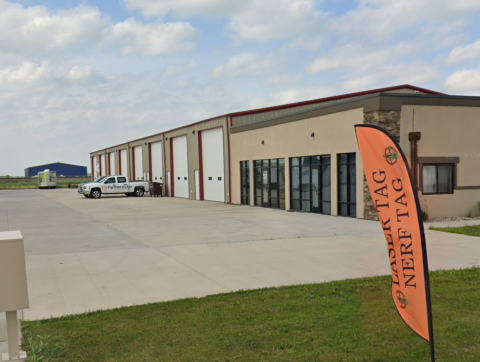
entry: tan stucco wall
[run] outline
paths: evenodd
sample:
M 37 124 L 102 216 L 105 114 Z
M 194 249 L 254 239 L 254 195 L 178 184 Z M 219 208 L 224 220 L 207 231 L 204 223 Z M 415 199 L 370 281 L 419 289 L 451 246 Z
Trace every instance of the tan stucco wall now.
M 480 108 L 470 107 L 424 106 L 403 106 L 401 111 L 400 142 L 408 161 L 410 161 L 410 143 L 408 139 L 408 132 L 421 132 L 421 139 L 418 143 L 418 157 L 459 157 L 457 168 L 457 187 L 472 186 L 478 186 L 479 189 L 463 190 L 455 189 L 453 194 L 445 195 L 424 195 L 419 190 L 419 197 L 422 208 L 427 211 L 430 217 L 467 216 L 468 212 L 474 210 L 476 205 L 480 200 Z
M 332 215 L 338 215 L 337 194 L 337 163 L 336 154 L 357 152 L 356 160 L 357 164 L 356 170 L 357 176 L 357 217 L 362 219 L 364 214 L 363 195 L 363 164 L 359 153 L 355 134 L 354 125 L 363 123 L 363 108 L 336 113 L 259 129 L 231 134 L 232 203 L 240 203 L 240 161 L 250 161 L 250 204 L 253 205 L 254 184 L 253 179 L 253 160 L 280 158 L 285 158 L 285 173 L 286 209 L 290 209 L 290 183 L 289 158 L 292 157 L 331 154 L 331 185 Z M 261 144 L 262 139 L 266 144 Z M 311 137 L 312 132 L 315 136 Z

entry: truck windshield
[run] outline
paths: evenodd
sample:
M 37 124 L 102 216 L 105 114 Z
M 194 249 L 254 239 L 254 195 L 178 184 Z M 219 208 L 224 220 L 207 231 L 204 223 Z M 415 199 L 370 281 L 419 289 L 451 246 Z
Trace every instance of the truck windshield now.
M 100 182 L 106 178 L 108 176 L 103 176 L 101 177 L 100 177 L 94 180 L 93 182 Z

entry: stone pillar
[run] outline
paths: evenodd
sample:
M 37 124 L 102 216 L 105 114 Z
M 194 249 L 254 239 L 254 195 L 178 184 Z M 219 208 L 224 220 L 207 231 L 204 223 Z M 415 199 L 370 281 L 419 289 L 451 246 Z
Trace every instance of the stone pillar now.
M 378 126 L 384 129 L 392 135 L 394 139 L 398 142 L 400 141 L 400 111 L 373 111 L 364 113 L 364 124 L 369 124 Z M 363 190 L 364 206 L 364 218 L 370 220 L 378 220 L 378 215 L 368 188 L 366 178 L 364 173 L 364 186 Z

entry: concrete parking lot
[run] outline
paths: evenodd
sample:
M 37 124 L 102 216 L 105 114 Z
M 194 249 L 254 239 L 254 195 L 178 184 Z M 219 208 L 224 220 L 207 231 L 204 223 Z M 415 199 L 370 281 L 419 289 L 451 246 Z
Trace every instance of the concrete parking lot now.
M 378 222 L 331 216 L 299 213 L 210 202 L 197 202 L 183 199 L 115 196 L 103 197 L 97 200 L 89 199 L 77 194 L 76 190 L 58 189 L 54 190 L 30 190 L 0 191 L 0 231 L 20 230 L 25 238 L 30 308 L 23 312 L 23 319 L 36 319 L 102 309 L 228 292 L 236 290 L 305 283 L 312 283 L 385 274 L 389 274 L 389 269 L 384 236 Z M 451 269 L 480 264 L 480 244 L 476 238 L 426 230 L 430 269 Z M 0 342 L 5 340 L 3 322 L 0 318 Z

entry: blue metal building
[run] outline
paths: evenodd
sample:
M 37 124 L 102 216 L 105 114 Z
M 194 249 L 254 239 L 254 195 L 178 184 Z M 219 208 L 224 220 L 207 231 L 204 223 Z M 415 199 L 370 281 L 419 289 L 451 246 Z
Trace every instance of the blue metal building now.
M 41 171 L 48 169 L 51 171 L 56 171 L 57 178 L 61 176 L 70 177 L 87 177 L 87 167 L 85 166 L 75 165 L 57 162 L 53 163 L 35 166 L 29 167 L 25 169 L 25 177 L 32 177 L 37 175 Z

